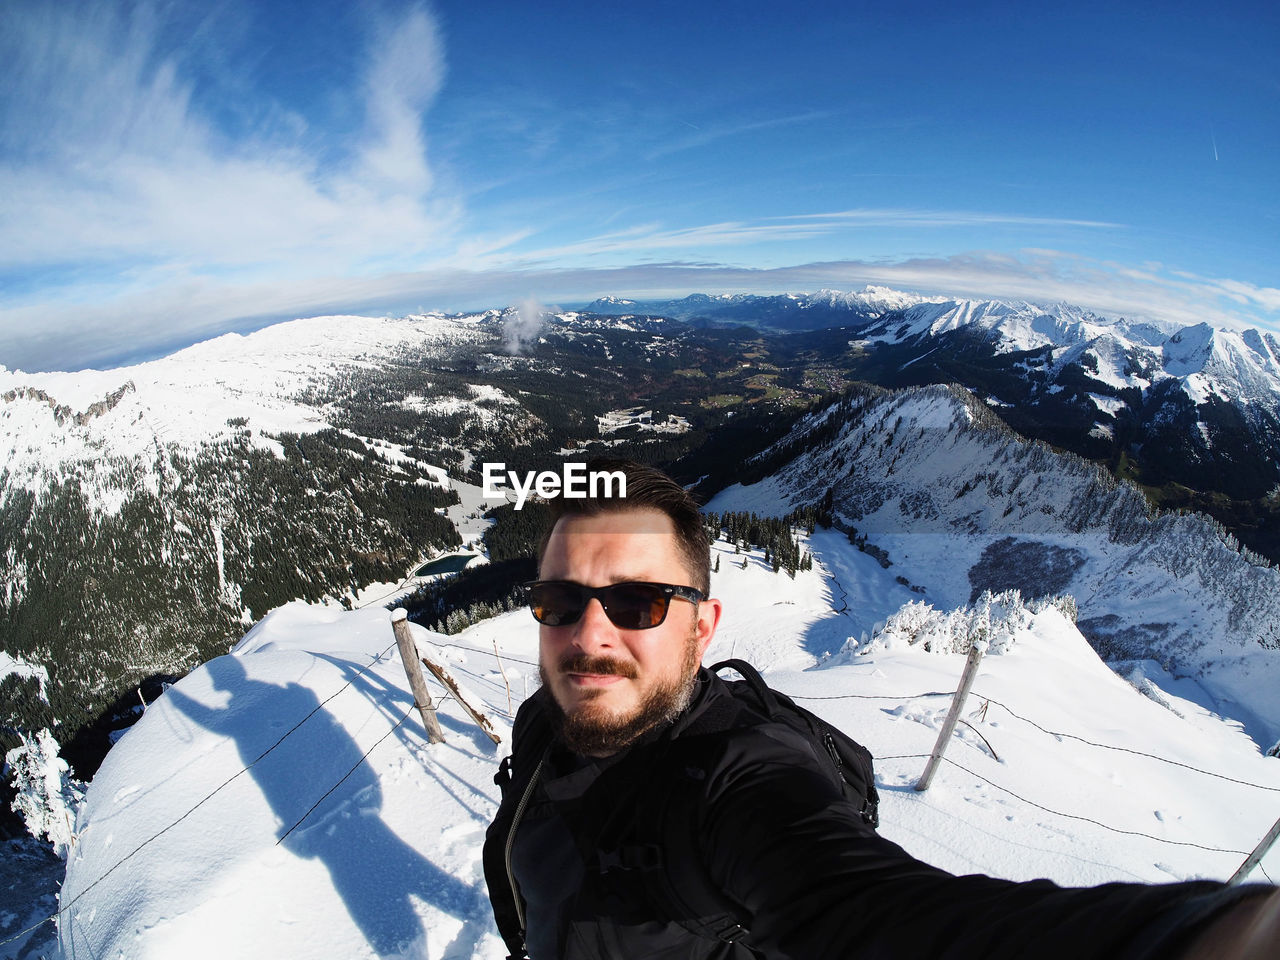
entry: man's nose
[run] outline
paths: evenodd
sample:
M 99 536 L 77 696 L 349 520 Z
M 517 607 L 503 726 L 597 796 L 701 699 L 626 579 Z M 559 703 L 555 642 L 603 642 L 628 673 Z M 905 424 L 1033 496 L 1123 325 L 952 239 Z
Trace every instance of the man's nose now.
M 594 597 L 589 599 L 577 624 L 574 641 L 577 646 L 588 652 L 601 648 L 612 647 L 617 641 L 617 629 L 609 619 L 599 598 Z

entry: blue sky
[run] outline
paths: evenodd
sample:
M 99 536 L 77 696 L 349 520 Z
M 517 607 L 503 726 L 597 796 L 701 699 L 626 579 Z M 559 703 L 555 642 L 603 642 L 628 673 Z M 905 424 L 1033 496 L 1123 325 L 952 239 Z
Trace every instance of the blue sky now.
M 277 2 L 79 3 L 72 0 L 9 0 L 0 19 L 0 365 L 31 370 L 112 365 L 276 319 L 332 313 L 389 313 L 583 301 L 596 296 L 857 289 L 870 282 L 929 293 L 1073 301 L 1101 312 L 1280 330 L 1280 63 L 1280 9 L 1273 3 L 1128 5 L 1077 3 L 1058 13 L 1018 3 L 645 3 L 626 6 L 571 2 Z

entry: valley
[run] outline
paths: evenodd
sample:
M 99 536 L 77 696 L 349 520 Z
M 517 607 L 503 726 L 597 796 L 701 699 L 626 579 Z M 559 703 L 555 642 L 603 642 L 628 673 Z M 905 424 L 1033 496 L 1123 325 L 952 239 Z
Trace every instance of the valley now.
M 293 599 L 352 605 L 370 584 L 396 585 L 419 560 L 479 539 L 495 561 L 527 550 L 530 532 L 510 534 L 519 515 L 475 496 L 484 462 L 505 462 L 525 472 L 552 469 L 565 459 L 605 453 L 659 463 L 707 498 L 732 484 L 764 480 L 834 437 L 837 409 L 863 409 L 931 384 L 952 384 L 972 419 L 1005 435 L 1049 444 L 1029 447 L 1052 474 L 1061 450 L 1076 473 L 1091 462 L 1144 490 L 1128 509 L 1144 516 L 1161 503 L 1206 509 L 1219 522 L 1210 540 L 1246 547 L 1245 567 L 1258 570 L 1277 530 L 1275 492 L 1260 495 L 1278 458 L 1265 403 L 1250 403 L 1259 429 L 1230 431 L 1248 418 L 1227 409 L 1216 341 L 1202 335 L 1169 354 L 1183 379 L 1157 370 L 1164 331 L 1098 318 L 1061 305 L 1041 310 L 1018 303 L 964 304 L 883 292 L 594 305 L 612 312 L 545 312 L 535 333 L 511 351 L 512 311 L 383 319 L 348 317 L 286 323 L 245 336 L 228 335 L 139 367 L 69 374 L 0 373 L 0 442 L 10 453 L 0 484 L 0 550 L 5 557 L 0 648 L 19 665 L 0 681 L 0 725 L 10 746 L 15 732 L 54 725 L 79 773 L 88 776 L 149 678 L 175 676 L 226 650 L 265 613 Z M 877 541 L 921 532 L 935 479 L 905 476 L 907 455 L 946 454 L 949 430 L 920 430 L 911 438 L 889 429 L 809 471 L 807 484 L 758 508 L 780 513 L 835 492 L 843 517 Z M 1086 633 L 1107 655 L 1126 656 L 1154 631 L 1107 609 L 1104 591 Z M 509 608 L 519 568 L 475 571 L 474 597 L 464 575 L 447 603 Z M 995 498 L 1019 485 L 1003 455 L 957 479 L 957 503 L 979 486 Z M 909 487 L 899 512 L 867 526 L 867 493 L 894 471 Z M 1270 390 L 1275 338 L 1256 338 L 1251 388 Z M 1208 399 L 1190 428 L 1174 414 L 1192 402 L 1181 383 L 1199 384 Z M 928 589 L 933 575 L 905 570 L 909 582 Z M 959 589 L 944 593 L 947 604 L 970 599 Z M 1026 568 L 1056 577 L 1047 559 Z M 1106 518 L 1081 516 L 1081 530 Z M 46 670 L 47 688 L 31 671 Z

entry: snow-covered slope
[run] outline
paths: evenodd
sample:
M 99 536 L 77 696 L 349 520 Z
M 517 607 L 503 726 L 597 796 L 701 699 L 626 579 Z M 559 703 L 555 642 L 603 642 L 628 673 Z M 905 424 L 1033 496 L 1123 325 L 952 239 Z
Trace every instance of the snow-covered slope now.
M 1100 317 L 1082 308 L 1063 302 L 1043 305 L 1020 301 L 990 300 L 943 300 L 912 305 L 887 325 L 888 335 L 897 340 L 924 335 L 936 335 L 957 330 L 969 330 L 987 334 L 1000 352 L 1035 350 L 1044 347 L 1062 347 L 1093 340 L 1104 335 L 1116 336 L 1131 344 L 1156 347 L 1181 328 L 1178 324 L 1149 321 L 1134 323 L 1124 320 Z
M 1067 303 L 1034 304 L 1023 301 L 952 301 L 915 304 L 866 326 L 859 334 L 861 344 L 915 345 L 921 359 L 952 335 L 983 341 L 994 354 L 1032 353 L 1040 356 L 1025 360 L 1019 376 L 1030 384 L 1032 403 L 1065 389 L 1076 393 L 1083 381 L 1102 393 L 1091 396 L 1105 415 L 1100 422 L 1104 430 L 1127 405 L 1130 418 L 1144 426 L 1138 436 L 1151 432 L 1152 425 L 1182 419 L 1181 429 L 1192 440 L 1186 455 L 1195 458 L 1197 448 L 1250 442 L 1270 451 L 1280 440 L 1280 343 L 1272 333 L 1218 329 L 1206 323 L 1190 326 L 1145 319 L 1104 318 Z M 1212 402 L 1218 409 L 1205 411 Z
M 480 862 L 482 836 L 498 800 L 491 776 L 507 746 L 494 747 L 450 701 L 440 707 L 447 743 L 428 747 L 395 651 L 386 610 L 345 611 L 294 604 L 272 613 L 231 653 L 193 672 L 154 704 L 109 756 L 90 788 L 63 890 L 60 929 L 65 957 L 322 959 L 385 956 L 499 960 L 505 955 L 489 913 Z M 962 730 L 930 791 L 911 790 L 935 738 L 964 658 L 906 642 L 913 616 L 898 618 L 865 655 L 847 644 L 858 631 L 849 597 L 911 595 L 869 556 L 831 534 L 812 539 L 816 568 L 791 580 L 721 542 L 713 591 L 726 602 L 725 620 L 709 657 L 746 656 L 766 670 L 769 680 L 855 735 L 878 755 L 883 833 L 917 855 L 956 872 L 983 872 L 1019 879 L 1047 876 L 1066 884 L 1229 876 L 1272 821 L 1280 782 L 1280 761 L 1263 757 L 1240 729 L 1166 689 L 1163 707 L 1108 671 L 1066 617 L 1051 606 L 1034 615 L 1009 602 L 977 612 L 1005 652 L 985 658 Z M 518 611 L 447 638 L 417 630 L 418 643 L 445 660 L 508 736 L 510 712 L 536 685 L 536 624 Z M 1262 863 L 1271 876 L 1280 875 L 1280 850 Z
M 1079 602 L 1081 630 L 1109 660 L 1153 659 L 1175 676 L 1194 678 L 1204 704 L 1241 722 L 1265 749 L 1280 738 L 1280 602 L 1280 571 L 1248 561 L 1218 525 L 1194 515 L 1152 515 L 1142 495 L 1093 465 L 1016 437 L 977 402 L 945 387 L 848 398 L 805 419 L 767 455 L 771 476 L 752 486 L 734 486 L 708 504 L 714 510 L 751 510 L 776 516 L 831 495 L 836 516 L 888 552 L 894 572 L 921 589 L 929 600 L 948 608 L 970 601 L 981 590 L 1018 588 L 1026 595 L 1069 593 Z M 860 615 L 859 629 L 868 630 L 887 612 L 875 605 Z
M 329 425 L 323 410 L 301 398 L 307 388 L 332 381 L 351 368 L 369 368 L 402 354 L 446 355 L 459 344 L 477 339 L 474 318 L 450 318 L 435 315 L 394 319 L 347 316 L 324 317 L 280 323 L 245 336 L 231 333 L 190 347 L 162 359 L 117 369 L 29 374 L 0 368 L 0 458 L 9 477 L 0 495 L 15 487 L 38 492 L 61 475 L 77 469 L 106 476 L 114 463 L 149 464 L 160 450 L 174 444 L 190 449 L 233 436 L 241 426 L 248 426 L 257 445 L 271 447 L 267 434 L 313 432 Z M 102 506 L 111 509 L 125 493 L 104 481 Z

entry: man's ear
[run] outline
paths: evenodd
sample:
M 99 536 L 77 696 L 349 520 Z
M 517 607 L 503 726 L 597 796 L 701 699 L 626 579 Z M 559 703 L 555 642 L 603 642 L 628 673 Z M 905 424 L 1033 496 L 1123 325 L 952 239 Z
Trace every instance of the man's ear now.
M 716 631 L 723 609 L 721 601 L 715 598 L 709 598 L 700 602 L 697 606 L 697 618 L 695 635 L 700 659 L 710 645 Z

